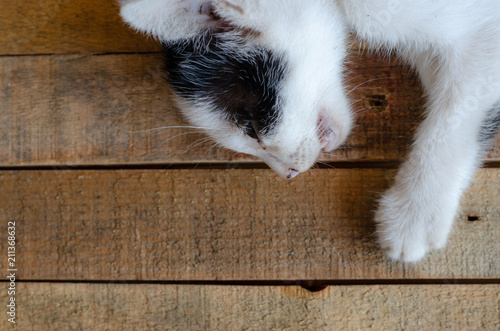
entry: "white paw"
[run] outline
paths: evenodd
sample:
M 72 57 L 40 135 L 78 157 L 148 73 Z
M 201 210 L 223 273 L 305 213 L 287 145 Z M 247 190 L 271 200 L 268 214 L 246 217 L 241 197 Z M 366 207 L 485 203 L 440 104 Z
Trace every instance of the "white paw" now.
M 245 28 L 258 30 L 269 15 L 268 11 L 261 5 L 260 1 L 255 0 L 251 1 L 245 0 L 214 0 L 213 4 L 216 12 L 219 16 L 237 26 Z
M 222 16 L 227 19 L 234 20 L 236 21 L 242 18 L 243 15 L 245 15 L 246 8 L 245 7 L 245 1 L 229 0 L 214 0 L 214 6 L 218 14 Z
M 427 196 L 420 195 L 410 189 L 397 189 L 393 187 L 384 194 L 375 216 L 378 240 L 381 247 L 391 259 L 406 262 L 418 262 L 429 250 L 443 248 L 446 244 L 447 238 L 450 231 L 456 208 L 436 199 L 431 199 Z

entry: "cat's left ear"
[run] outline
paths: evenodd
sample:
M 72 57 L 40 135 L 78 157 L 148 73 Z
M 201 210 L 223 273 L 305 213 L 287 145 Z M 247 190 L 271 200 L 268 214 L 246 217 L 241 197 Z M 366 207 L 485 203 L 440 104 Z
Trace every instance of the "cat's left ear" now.
M 213 25 L 210 13 L 210 2 L 197 0 L 121 0 L 120 3 L 121 8 L 120 14 L 124 21 L 133 28 L 155 38 L 167 42 L 190 38 L 209 28 Z

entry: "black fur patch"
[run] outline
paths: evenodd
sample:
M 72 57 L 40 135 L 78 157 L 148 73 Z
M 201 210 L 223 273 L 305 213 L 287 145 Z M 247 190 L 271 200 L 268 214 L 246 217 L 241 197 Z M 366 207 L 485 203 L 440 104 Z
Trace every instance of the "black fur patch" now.
M 485 149 L 489 147 L 500 127 L 500 103 L 497 103 L 493 109 L 491 109 L 481 129 L 479 140 L 485 147 Z
M 215 106 L 216 110 L 224 112 L 228 120 L 232 121 L 243 129 L 250 127 L 259 131 L 259 135 L 269 134 L 279 121 L 279 92 L 285 73 L 285 61 L 268 50 L 261 48 L 246 54 L 237 51 L 234 47 L 230 47 L 216 34 L 207 34 L 199 39 L 168 44 L 163 47 L 165 69 L 167 73 L 169 82 L 177 93 L 186 99 L 195 101 L 206 100 Z M 205 46 L 199 48 L 200 43 Z

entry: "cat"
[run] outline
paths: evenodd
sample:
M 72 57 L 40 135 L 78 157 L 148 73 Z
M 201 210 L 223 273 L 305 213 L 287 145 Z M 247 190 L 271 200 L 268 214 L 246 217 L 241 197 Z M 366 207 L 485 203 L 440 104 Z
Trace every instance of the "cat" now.
M 201 128 L 214 140 L 227 148 L 259 157 L 280 176 L 290 179 L 307 170 L 314 164 L 320 153 L 334 150 L 344 142 L 353 125 L 353 116 L 345 88 L 344 62 L 350 33 L 371 44 L 397 54 L 417 71 L 427 97 L 426 118 L 418 129 L 409 154 L 397 173 L 394 184 L 382 195 L 375 216 L 379 244 L 391 259 L 407 262 L 418 262 L 430 250 L 444 248 L 457 211 L 460 197 L 468 185 L 500 123 L 500 0 L 423 0 L 419 1 L 403 0 L 212 0 L 122 0 L 121 16 L 132 27 L 162 41 L 165 57 L 165 68 L 180 108 L 190 122 Z

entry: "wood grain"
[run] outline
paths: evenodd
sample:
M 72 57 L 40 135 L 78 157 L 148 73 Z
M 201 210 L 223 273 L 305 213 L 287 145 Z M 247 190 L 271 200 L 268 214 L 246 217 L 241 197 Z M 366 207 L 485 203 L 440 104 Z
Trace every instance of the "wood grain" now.
M 134 52 L 145 52 L 158 51 L 159 47 L 153 40 L 148 40 L 126 27 L 119 16 L 118 1 L 78 0 L 50 0 L 38 1 L 21 0 L 17 1 L 2 1 L 0 15 L 0 43 L 0 55 L 53 54 L 67 53 Z
M 377 194 L 388 186 L 394 172 L 380 169 L 327 169 L 315 170 L 292 181 L 281 180 L 271 170 L 100 170 L 8 171 L 0 172 L 0 194 L 2 201 L 0 233 L 6 233 L 7 221 L 17 221 L 19 278 L 27 280 L 272 280 L 329 279 L 500 279 L 498 256 L 500 249 L 500 174 L 497 169 L 486 169 L 479 172 L 471 189 L 463 199 L 462 210 L 446 249 L 433 252 L 417 265 L 404 265 L 388 261 L 380 251 L 373 236 L 372 212 Z M 0 251 L 5 251 L 6 240 L 1 240 Z M 468 216 L 478 217 L 478 221 L 468 222 Z
M 17 328 L 21 330 L 178 330 L 359 330 L 363 329 L 390 330 L 496 330 L 498 326 L 498 312 L 500 285 L 447 285 L 423 286 L 413 285 L 391 286 L 344 286 L 330 287 L 318 293 L 311 293 L 299 287 L 191 286 L 161 285 L 19 283 L 18 288 L 18 307 Z M 9 330 L 11 326 L 3 317 L 0 323 L 1 330 Z M 1 291 L 2 302 L 6 302 L 6 291 Z
M 154 55 L 135 55 L 6 57 L 0 58 L 0 85 L 2 89 L 2 102 L 0 106 L 0 165 L 64 165 L 177 163 L 222 162 L 256 162 L 256 159 L 219 148 L 212 148 L 213 142 L 203 142 L 205 136 L 190 129 L 177 128 L 150 130 L 161 127 L 186 125 L 171 101 L 171 95 L 160 73 L 160 58 Z M 411 134 L 422 116 L 420 87 L 415 78 L 407 68 L 396 63 L 381 62 L 369 57 L 350 59 L 352 86 L 359 86 L 350 94 L 358 112 L 358 124 L 345 147 L 322 158 L 323 161 L 397 161 L 404 155 L 411 140 Z M 487 159 L 500 160 L 500 136 Z

